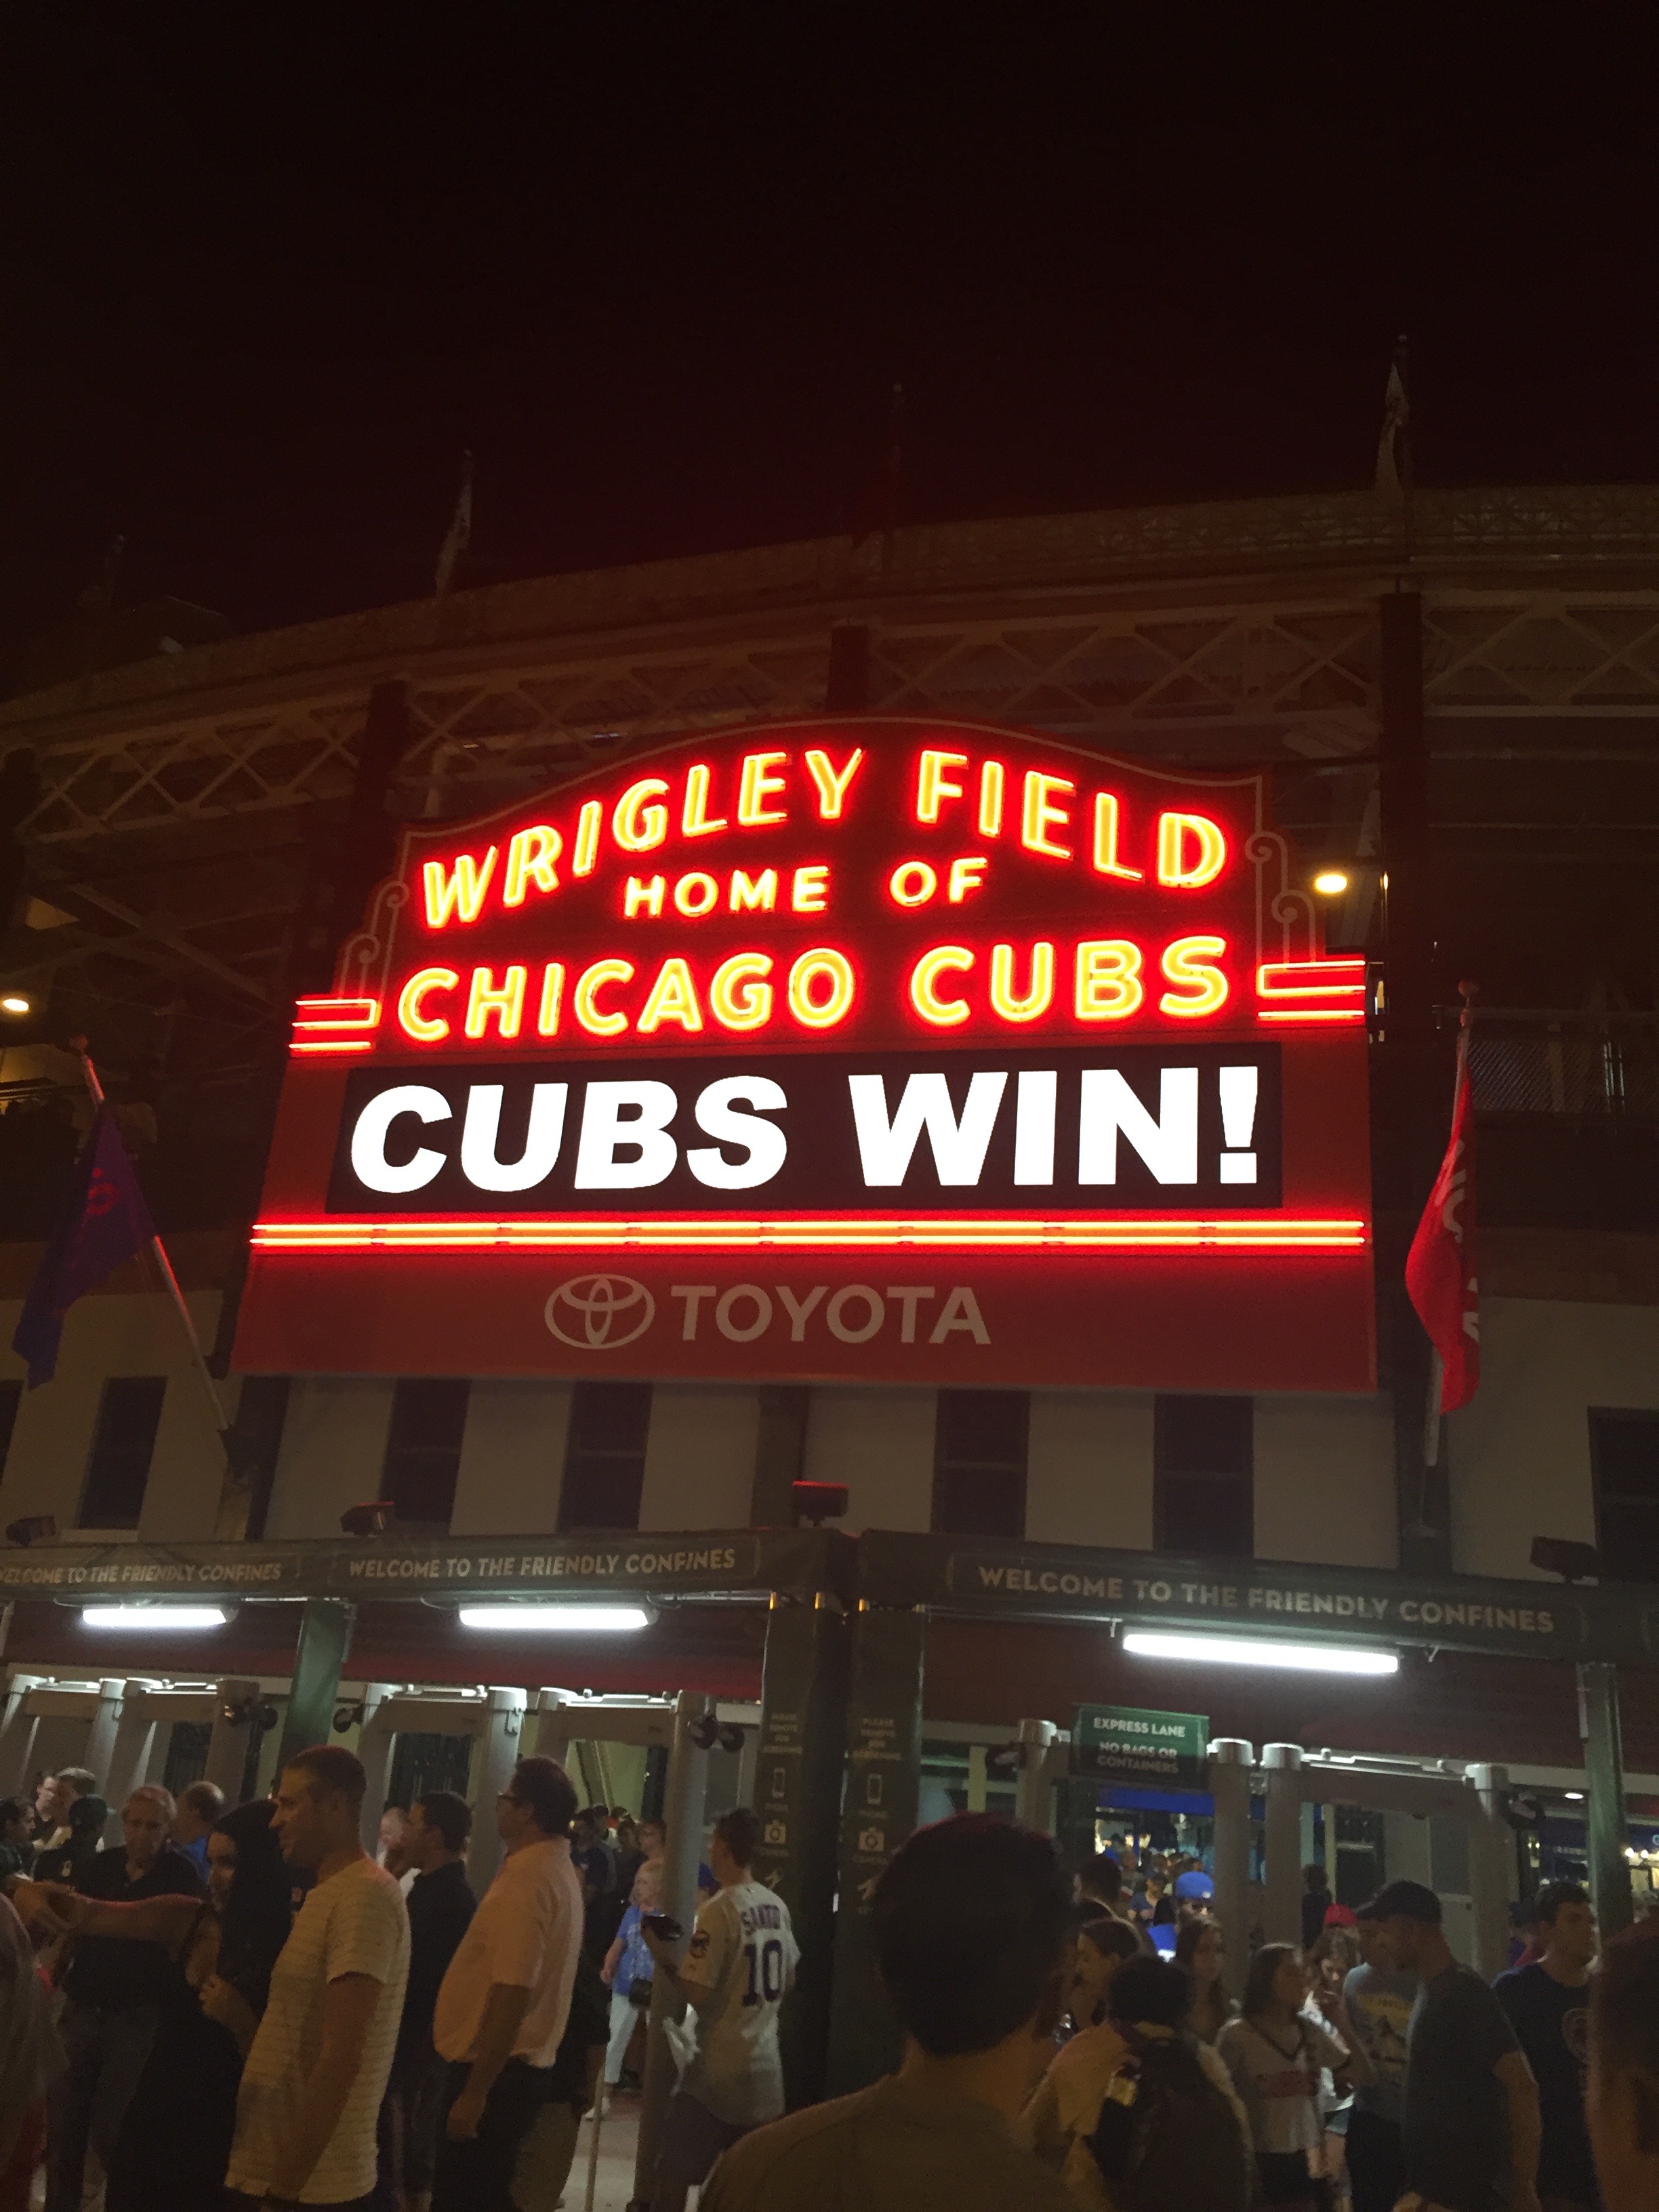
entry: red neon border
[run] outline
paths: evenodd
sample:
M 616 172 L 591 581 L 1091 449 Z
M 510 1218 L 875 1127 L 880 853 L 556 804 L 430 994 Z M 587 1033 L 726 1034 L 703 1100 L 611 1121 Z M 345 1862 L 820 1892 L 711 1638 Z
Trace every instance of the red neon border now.
M 523 1220 L 271 1220 L 255 1223 L 252 1245 L 262 1251 L 367 1249 L 383 1251 L 487 1248 L 526 1249 L 745 1249 L 759 1248 L 1057 1249 L 1363 1249 L 1369 1242 L 1369 1222 L 1351 1217 L 1255 1219 L 1132 1218 L 1121 1221 L 942 1217 L 928 1219 L 876 1216 L 860 1218 L 805 1217 L 766 1220 L 632 1220 L 606 1217 Z

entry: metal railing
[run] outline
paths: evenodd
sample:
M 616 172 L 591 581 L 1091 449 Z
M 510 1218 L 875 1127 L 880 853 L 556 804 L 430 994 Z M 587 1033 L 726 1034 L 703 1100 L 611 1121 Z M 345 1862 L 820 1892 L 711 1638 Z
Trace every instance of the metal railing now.
M 1659 1015 L 1608 1010 L 1477 1009 L 1468 1051 L 1476 1109 L 1483 1114 L 1659 1121 Z

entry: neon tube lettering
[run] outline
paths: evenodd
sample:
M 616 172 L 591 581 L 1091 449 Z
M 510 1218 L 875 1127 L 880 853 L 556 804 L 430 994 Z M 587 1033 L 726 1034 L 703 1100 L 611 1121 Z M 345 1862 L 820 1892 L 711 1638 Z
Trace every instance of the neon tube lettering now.
M 945 772 L 951 768 L 967 768 L 969 756 L 960 753 L 929 749 L 922 750 L 919 762 L 915 817 L 919 823 L 938 823 L 942 800 L 963 797 L 964 787 L 951 780 Z
M 562 849 L 562 834 L 548 825 L 536 825 L 516 833 L 509 841 L 502 892 L 502 904 L 510 908 L 523 904 L 530 882 L 544 895 L 557 889 L 558 878 L 555 865 Z
M 795 869 L 792 880 L 791 896 L 791 910 L 799 913 L 817 914 L 826 910 L 829 873 L 828 864 L 814 864 Z
M 710 981 L 708 993 L 709 1012 L 723 1027 L 738 1032 L 766 1027 L 771 1018 L 775 992 L 770 983 L 763 980 L 772 973 L 773 959 L 763 953 L 744 953 L 733 956 L 719 965 Z
M 664 779 L 653 777 L 641 780 L 628 787 L 616 804 L 611 823 L 612 835 L 618 848 L 628 852 L 644 852 L 663 843 L 667 831 L 667 811 L 659 801 L 670 787 Z
M 484 1036 L 491 1014 L 496 1016 L 499 1035 L 504 1039 L 516 1038 L 520 1030 L 527 970 L 521 965 L 509 965 L 506 970 L 501 987 L 495 988 L 493 971 L 489 967 L 477 967 L 472 971 L 465 1027 L 466 1035 L 474 1040 Z
M 673 897 L 676 909 L 688 918 L 697 919 L 708 914 L 719 901 L 719 886 L 714 876 L 702 872 L 696 872 L 679 878 L 675 885 Z
M 774 911 L 778 885 L 777 871 L 772 868 L 766 869 L 757 877 L 752 878 L 741 868 L 733 870 L 729 893 L 729 908 L 732 912 Z
M 446 968 L 428 968 L 417 972 L 404 986 L 398 1002 L 398 1021 L 405 1034 L 418 1042 L 438 1042 L 450 1034 L 450 1023 L 441 1016 L 428 1016 L 423 1010 L 425 999 L 432 991 L 457 989 L 460 980 L 458 972 Z
M 1218 825 L 1206 817 L 1167 811 L 1159 816 L 1158 829 L 1158 880 L 1168 887 L 1198 888 L 1213 880 L 1220 872 L 1227 857 L 1226 838 Z M 1196 848 L 1189 859 L 1188 851 L 1188 840 Z
M 947 897 L 950 903 L 961 903 L 968 896 L 983 887 L 982 878 L 988 863 L 984 856 L 963 856 L 951 861 L 948 878 Z
M 1162 994 L 1158 1008 L 1166 1015 L 1188 1018 L 1206 1017 L 1218 1012 L 1225 1002 L 1230 989 L 1227 975 L 1212 963 L 1225 954 L 1225 941 L 1218 937 L 1199 935 L 1176 940 L 1167 947 L 1160 962 L 1164 976 L 1175 988 Z
M 1000 762 L 988 760 L 982 764 L 980 781 L 977 823 L 979 835 L 993 838 L 1000 835 L 1005 799 L 1006 769 Z
M 603 811 L 600 801 L 591 799 L 583 803 L 580 810 L 572 861 L 573 873 L 579 878 L 592 874 L 597 861 Z
M 635 919 L 641 910 L 653 917 L 660 917 L 665 887 L 665 877 L 659 874 L 647 880 L 634 876 L 629 877 L 624 893 L 624 918 Z
M 843 815 L 848 788 L 865 757 L 862 747 L 854 750 L 839 772 L 836 770 L 827 753 L 818 749 L 809 750 L 805 756 L 805 764 L 817 793 L 821 821 L 840 820 Z
M 1079 1021 L 1117 1020 L 1131 1016 L 1142 1004 L 1145 994 L 1140 977 L 1142 961 L 1139 946 L 1128 940 L 1081 941 L 1076 948 L 1074 1011 Z
M 1096 794 L 1094 808 L 1092 865 L 1097 873 L 1139 882 L 1144 879 L 1143 872 L 1122 863 L 1118 857 L 1121 809 L 1118 799 L 1111 793 L 1103 792 Z
M 955 1026 L 968 1019 L 969 1010 L 965 1000 L 942 1000 L 933 988 L 939 975 L 949 972 L 965 972 L 972 969 L 975 957 L 970 950 L 957 946 L 943 946 L 928 951 L 917 962 L 910 979 L 909 994 L 912 1004 L 924 1020 L 937 1026 Z
M 1014 948 L 1011 944 L 999 943 L 993 946 L 989 994 L 992 1009 L 1001 1019 L 1018 1024 L 1035 1020 L 1048 1011 L 1054 996 L 1054 950 L 1051 942 L 1039 941 L 1031 945 L 1030 985 L 1023 995 L 1017 993 L 1014 980 Z
M 710 818 L 706 812 L 711 780 L 708 765 L 699 763 L 688 769 L 684 800 L 682 819 L 683 833 L 689 837 L 711 834 L 728 828 L 726 817 Z
M 1024 779 L 1021 842 L 1025 849 L 1042 856 L 1068 860 L 1072 856 L 1070 848 L 1055 843 L 1048 834 L 1051 828 L 1065 829 L 1070 822 L 1069 809 L 1054 804 L 1053 793 L 1074 793 L 1077 787 L 1072 781 L 1029 770 Z
M 652 1034 L 665 1022 L 676 1022 L 687 1032 L 699 1032 L 703 1027 L 702 1016 L 688 964 L 683 957 L 674 957 L 664 960 L 635 1024 L 641 1034 Z
M 938 886 L 937 872 L 927 862 L 918 860 L 902 862 L 895 869 L 890 879 L 889 890 L 896 903 L 907 908 L 913 908 L 927 902 L 935 895 Z
M 815 948 L 799 956 L 792 966 L 787 982 L 787 1000 L 792 1015 L 799 1024 L 811 1028 L 827 1028 L 840 1023 L 854 1002 L 855 985 L 853 968 L 844 955 L 830 948 Z M 817 995 L 820 982 L 828 982 L 828 996 L 821 998 Z
M 769 772 L 775 768 L 787 763 L 788 754 L 783 751 L 770 751 L 744 756 L 741 766 L 738 817 L 740 826 L 760 826 L 782 823 L 787 818 L 784 810 L 767 807 L 765 800 L 787 788 L 784 777 Z
M 597 961 L 584 970 L 573 989 L 572 1003 L 576 1019 L 582 1028 L 595 1036 L 613 1036 L 624 1032 L 629 1025 L 626 1015 L 619 1012 L 604 1012 L 596 1003 L 599 989 L 611 982 L 624 983 L 633 979 L 635 969 L 632 963 L 613 958 Z
M 457 854 L 452 869 L 447 872 L 440 860 L 428 860 L 422 870 L 428 926 L 434 930 L 446 927 L 453 918 L 469 924 L 478 918 L 497 857 L 498 847 L 490 846 L 480 867 L 470 853 Z
M 565 971 L 563 963 L 549 963 L 544 966 L 537 1024 L 538 1034 L 545 1037 L 557 1035 Z

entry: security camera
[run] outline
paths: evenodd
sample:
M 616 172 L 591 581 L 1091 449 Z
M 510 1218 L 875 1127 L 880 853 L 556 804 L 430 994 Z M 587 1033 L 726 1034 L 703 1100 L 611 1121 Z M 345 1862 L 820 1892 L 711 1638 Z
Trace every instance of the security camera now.
M 1595 1547 L 1581 1541 L 1541 1537 L 1534 1538 L 1529 1554 L 1531 1564 L 1542 1571 L 1557 1575 L 1570 1583 L 1583 1581 L 1600 1581 L 1601 1571 L 1600 1555 Z
M 358 1537 L 384 1534 L 394 1525 L 397 1518 L 394 1503 L 388 1499 L 359 1504 L 347 1510 L 340 1517 L 340 1527 L 344 1534 Z
M 813 1526 L 821 1526 L 825 1521 L 843 1517 L 848 1510 L 849 1492 L 848 1485 L 797 1480 L 791 1485 L 792 1498 L 798 1520 Z
M 7 1540 L 25 1549 L 36 1541 L 51 1541 L 57 1538 L 58 1532 L 55 1516 L 44 1514 L 22 1517 L 8 1525 L 4 1531 Z

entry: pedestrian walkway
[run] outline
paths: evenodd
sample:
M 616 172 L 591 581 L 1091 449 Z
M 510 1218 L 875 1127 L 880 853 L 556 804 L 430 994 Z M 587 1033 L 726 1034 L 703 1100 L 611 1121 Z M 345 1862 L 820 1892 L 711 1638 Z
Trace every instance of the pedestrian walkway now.
M 638 2130 L 639 2100 L 632 2098 L 605 2117 L 600 2133 L 593 2212 L 624 2212 L 632 2199 Z M 583 2122 L 576 2154 L 562 2197 L 564 2212 L 585 2212 L 592 2122 L 591 2117 Z

